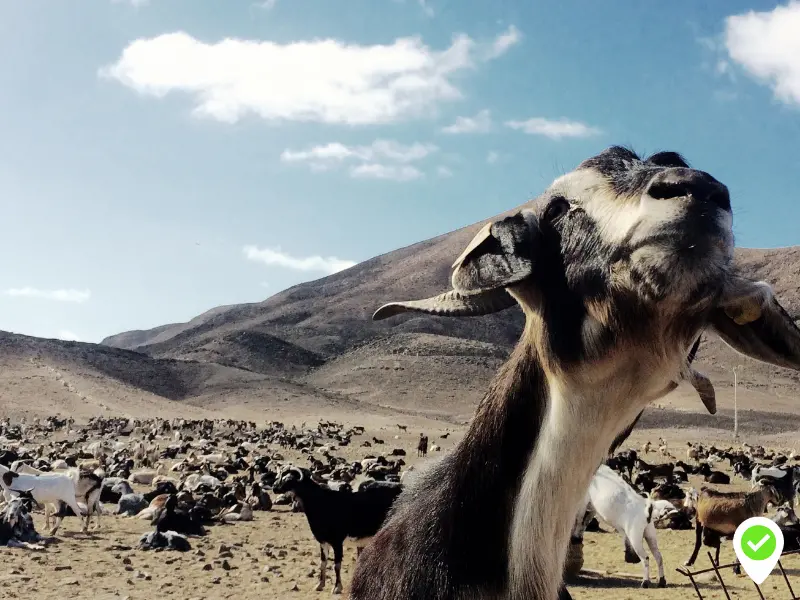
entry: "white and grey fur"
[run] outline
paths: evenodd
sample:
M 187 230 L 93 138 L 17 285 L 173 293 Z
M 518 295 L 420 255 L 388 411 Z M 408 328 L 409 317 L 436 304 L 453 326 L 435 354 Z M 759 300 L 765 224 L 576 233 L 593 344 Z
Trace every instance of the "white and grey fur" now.
M 694 379 L 686 354 L 703 330 L 710 327 L 739 352 L 772 364 L 800 370 L 800 331 L 774 298 L 768 285 L 752 282 L 734 274 L 730 202 L 727 188 L 708 174 L 690 168 L 679 154 L 663 151 L 644 160 L 625 148 L 612 147 L 555 181 L 541 197 L 516 214 L 484 225 L 453 265 L 452 290 L 430 299 L 390 303 L 380 308 L 372 318 L 381 319 L 410 311 L 449 316 L 479 316 L 519 305 L 527 318 L 521 339 L 480 404 L 466 436 L 438 466 L 418 476 L 397 500 L 387 521 L 357 562 L 351 595 L 354 600 L 554 599 L 558 596 L 571 528 L 592 476 L 616 436 L 630 424 L 647 404 L 673 390 L 681 379 Z

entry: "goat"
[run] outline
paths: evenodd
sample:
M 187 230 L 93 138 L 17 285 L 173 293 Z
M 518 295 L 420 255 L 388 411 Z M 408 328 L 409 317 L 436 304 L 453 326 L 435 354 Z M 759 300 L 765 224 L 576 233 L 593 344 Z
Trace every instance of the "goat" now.
M 83 514 L 77 503 L 76 494 L 76 483 L 74 478 L 66 474 L 46 474 L 40 475 L 20 474 L 9 470 L 0 464 L 0 483 L 7 498 L 13 497 L 15 492 L 28 491 L 38 504 L 44 505 L 46 525 L 49 525 L 50 515 L 50 505 L 60 506 L 60 502 L 68 505 L 77 516 Z M 54 536 L 60 526 L 64 516 L 60 510 L 56 516 L 55 522 L 49 533 Z M 88 528 L 88 518 L 81 531 L 86 532 Z
M 166 531 L 162 532 L 156 531 L 152 531 L 141 536 L 138 545 L 138 549 L 142 550 L 159 549 L 173 550 L 185 552 L 191 549 L 191 545 L 186 537 L 173 531 Z
M 401 486 L 375 484 L 354 492 L 336 492 L 311 480 L 310 470 L 288 467 L 281 471 L 272 490 L 278 493 L 293 492 L 301 501 L 313 536 L 320 545 L 320 576 L 317 591 L 321 591 L 325 588 L 327 563 L 326 546 L 334 553 L 335 587 L 334 594 L 342 593 L 342 585 L 340 572 L 343 555 L 343 543 L 346 538 L 356 539 L 358 556 L 366 542 L 379 530 L 392 504 L 402 490 Z
M 34 527 L 33 521 L 25 505 L 26 499 L 24 494 L 20 492 L 20 496 L 11 499 L 0 514 L 0 546 L 23 548 L 42 551 L 45 547 L 38 543 L 41 539 Z
M 591 479 L 613 440 L 648 404 L 674 390 L 684 378 L 706 391 L 710 384 L 687 365 L 687 352 L 704 330 L 713 329 L 735 350 L 764 362 L 800 370 L 800 330 L 776 300 L 768 284 L 752 282 L 733 272 L 732 216 L 727 188 L 708 174 L 690 168 L 676 152 L 660 152 L 644 160 L 628 149 L 613 146 L 557 180 L 541 197 L 511 215 L 483 225 L 453 264 L 452 290 L 429 299 L 385 303 L 373 315 L 374 321 L 409 312 L 446 316 L 482 316 L 520 305 L 526 321 L 519 343 L 495 377 L 463 437 L 443 460 L 419 475 L 399 497 L 386 522 L 356 563 L 351 592 L 352 600 L 498 598 L 553 600 L 558 595 L 574 517 Z M 466 242 L 466 231 L 453 234 Z
M 204 536 L 206 532 L 200 521 L 195 516 L 191 511 L 185 511 L 177 508 L 177 498 L 175 494 L 170 494 L 165 501 L 164 508 L 158 516 L 155 523 L 157 532 L 162 533 L 169 531 L 181 534 Z
M 700 548 L 701 540 L 708 546 L 716 548 L 715 564 L 719 564 L 719 556 L 722 537 L 732 538 L 738 526 L 749 518 L 763 515 L 769 503 L 779 505 L 781 498 L 776 489 L 770 485 L 761 485 L 757 490 L 749 492 L 721 492 L 708 488 L 702 488 L 695 502 L 696 514 L 695 520 L 696 538 L 695 546 L 691 556 L 684 564 L 689 567 L 694 564 Z
M 657 544 L 655 523 L 671 517 L 679 512 L 670 501 L 646 499 L 641 496 L 616 473 L 606 465 L 601 465 L 591 481 L 586 500 L 591 512 L 595 513 L 604 521 L 616 529 L 625 538 L 626 560 L 630 562 L 644 562 L 644 574 L 641 586 L 646 588 L 650 585 L 649 559 L 642 542 L 646 541 L 657 563 L 659 577 L 657 587 L 665 587 L 666 583 L 662 557 Z M 586 520 L 584 507 L 578 513 L 580 519 Z
M 417 449 L 417 456 L 420 457 L 420 456 L 424 457 L 427 455 L 428 447 L 428 437 L 421 433 L 419 439 Z
M 96 515 L 96 520 L 95 529 L 99 529 L 100 525 L 100 516 L 102 513 L 102 508 L 100 504 L 100 499 L 102 488 L 103 478 L 91 472 L 76 472 L 73 470 L 69 472 L 75 483 L 75 490 L 76 502 L 78 498 L 83 499 L 86 509 L 86 519 L 82 530 L 86 532 L 93 515 Z M 58 509 L 56 515 L 58 517 L 66 516 L 69 508 L 67 504 L 62 500 L 57 503 Z M 76 512 L 74 516 L 80 516 L 83 512 Z

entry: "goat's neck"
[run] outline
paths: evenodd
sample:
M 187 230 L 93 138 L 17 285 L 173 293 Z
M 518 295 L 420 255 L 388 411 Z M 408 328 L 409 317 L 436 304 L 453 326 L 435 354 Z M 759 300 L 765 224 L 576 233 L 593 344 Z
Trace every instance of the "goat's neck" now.
M 509 551 L 509 598 L 516 600 L 531 598 L 542 600 L 555 600 L 562 577 L 564 559 L 577 512 L 584 501 L 591 478 L 603 460 L 614 437 L 635 418 L 646 402 L 637 386 L 631 385 L 631 378 L 623 376 L 616 380 L 576 389 L 552 377 L 547 377 L 546 406 L 536 442 L 521 479 L 510 530 Z

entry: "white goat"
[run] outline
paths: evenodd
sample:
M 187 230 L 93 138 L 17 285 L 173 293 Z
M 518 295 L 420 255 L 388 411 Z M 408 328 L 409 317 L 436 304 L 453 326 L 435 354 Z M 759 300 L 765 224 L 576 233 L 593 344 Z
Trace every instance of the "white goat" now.
M 85 531 L 88 526 L 92 516 L 97 514 L 96 527 L 100 527 L 100 517 L 103 513 L 100 497 L 102 489 L 102 482 L 104 475 L 101 470 L 97 470 L 90 474 L 82 474 L 80 469 L 76 467 L 68 467 L 55 473 L 39 470 L 23 462 L 17 469 L 12 468 L 16 473 L 38 476 L 50 476 L 56 474 L 69 476 L 74 483 L 76 501 L 82 512 L 75 512 L 76 516 L 86 515 Z M 49 526 L 50 513 L 45 506 L 45 527 Z M 54 514 L 59 512 L 61 506 L 57 503 L 53 503 Z M 82 498 L 86 503 L 81 503 L 77 498 Z
M 79 516 L 83 514 L 76 501 L 76 482 L 70 475 L 62 474 L 33 475 L 16 473 L 0 464 L 0 482 L 6 499 L 9 500 L 18 495 L 14 492 L 29 491 L 36 502 L 45 507 L 45 524 L 49 526 L 51 504 L 58 506 L 60 501 L 67 505 Z M 55 523 L 50 531 L 50 535 L 54 535 L 60 526 L 64 515 L 57 515 L 55 517 Z M 86 533 L 88 526 L 88 518 L 82 529 Z
M 594 512 L 604 521 L 622 534 L 625 541 L 626 557 L 629 553 L 628 543 L 635 553 L 644 563 L 644 576 L 641 587 L 650 587 L 649 558 L 642 543 L 645 539 L 657 563 L 659 576 L 658 587 L 666 587 L 662 555 L 658 548 L 654 523 L 679 512 L 669 500 L 652 500 L 641 496 L 607 465 L 601 465 L 592 479 L 587 496 L 589 510 Z M 585 509 L 578 513 L 582 519 L 584 515 Z

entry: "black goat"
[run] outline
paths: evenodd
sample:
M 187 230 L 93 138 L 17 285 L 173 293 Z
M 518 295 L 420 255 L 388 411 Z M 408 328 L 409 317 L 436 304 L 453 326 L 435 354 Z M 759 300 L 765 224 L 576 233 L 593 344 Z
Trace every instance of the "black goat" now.
M 320 578 L 317 592 L 325 588 L 327 559 L 325 548 L 326 544 L 334 553 L 335 584 L 334 594 L 342 593 L 342 585 L 340 572 L 343 555 L 343 542 L 347 537 L 357 540 L 359 554 L 365 544 L 381 527 L 394 501 L 401 491 L 403 486 L 370 484 L 355 492 L 337 492 L 314 481 L 309 470 L 290 466 L 279 474 L 273 489 L 277 494 L 291 492 L 301 501 L 314 538 L 320 543 Z
M 207 534 L 199 518 L 192 510 L 186 511 L 177 508 L 177 495 L 171 494 L 167 499 L 163 510 L 159 516 L 156 525 L 156 531 L 160 533 L 170 531 L 182 534 L 202 536 Z

